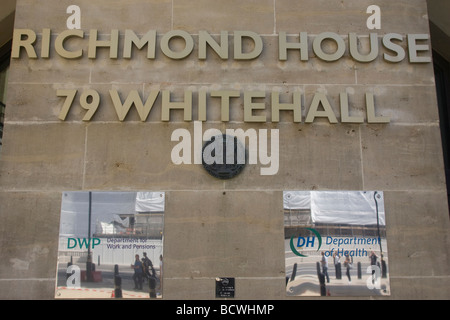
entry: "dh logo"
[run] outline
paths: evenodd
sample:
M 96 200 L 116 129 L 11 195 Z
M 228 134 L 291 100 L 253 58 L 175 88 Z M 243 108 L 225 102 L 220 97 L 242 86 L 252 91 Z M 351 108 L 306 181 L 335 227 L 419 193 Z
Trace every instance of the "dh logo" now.
M 297 247 L 305 247 L 305 248 L 309 247 L 313 248 L 315 244 L 315 241 L 317 238 L 318 242 L 318 247 L 317 252 L 320 248 L 322 243 L 322 238 L 318 231 L 312 228 L 304 228 L 314 233 L 315 237 L 314 236 L 310 236 L 306 237 L 299 236 L 297 242 Z M 298 256 L 303 257 L 307 257 L 307 255 L 302 255 L 304 254 L 299 253 L 294 245 L 294 236 L 292 236 L 290 240 L 290 247 L 292 252 Z

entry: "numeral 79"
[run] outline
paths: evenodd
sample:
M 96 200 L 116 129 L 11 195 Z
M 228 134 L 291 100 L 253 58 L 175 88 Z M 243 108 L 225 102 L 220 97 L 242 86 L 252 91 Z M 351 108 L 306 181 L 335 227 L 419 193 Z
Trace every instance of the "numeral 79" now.
M 97 110 L 100 104 L 100 96 L 98 92 L 92 89 L 89 89 L 82 92 L 79 101 L 81 107 L 87 111 L 85 115 L 82 120 L 85 121 L 89 121 Z M 57 91 L 57 96 L 62 97 L 66 97 L 63 105 L 60 111 L 58 118 L 61 120 L 65 120 L 70 109 L 75 99 L 78 90 L 74 89 L 61 89 Z

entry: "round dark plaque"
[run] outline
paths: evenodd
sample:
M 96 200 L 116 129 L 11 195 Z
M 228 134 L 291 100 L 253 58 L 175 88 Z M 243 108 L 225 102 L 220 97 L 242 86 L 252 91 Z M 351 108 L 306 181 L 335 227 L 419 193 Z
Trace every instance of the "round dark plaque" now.
M 209 174 L 220 179 L 230 179 L 240 174 L 245 167 L 246 157 L 246 151 L 244 147 L 236 137 L 235 137 L 224 134 L 221 136 L 214 136 L 204 144 L 202 151 L 202 165 Z M 210 163 L 204 159 L 209 155 L 205 154 L 205 149 L 213 143 L 214 143 L 210 156 L 215 157 L 216 150 L 222 146 L 222 155 L 223 161 L 219 163 L 214 162 Z M 239 159 L 239 155 L 238 150 L 243 153 L 245 159 Z M 231 146 L 233 146 L 232 150 L 229 150 Z M 234 143 L 230 144 L 232 140 Z M 221 140 L 216 141 L 217 139 Z

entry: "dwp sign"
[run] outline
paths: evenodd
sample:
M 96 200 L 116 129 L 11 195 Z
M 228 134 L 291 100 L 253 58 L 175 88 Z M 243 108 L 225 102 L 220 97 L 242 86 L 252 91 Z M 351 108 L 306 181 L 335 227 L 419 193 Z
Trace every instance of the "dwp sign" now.
M 91 244 L 93 250 L 96 245 L 100 244 L 100 239 L 98 238 L 68 238 L 67 249 L 72 249 L 77 247 L 78 245 L 81 250 L 83 247 L 83 246 L 87 249 Z

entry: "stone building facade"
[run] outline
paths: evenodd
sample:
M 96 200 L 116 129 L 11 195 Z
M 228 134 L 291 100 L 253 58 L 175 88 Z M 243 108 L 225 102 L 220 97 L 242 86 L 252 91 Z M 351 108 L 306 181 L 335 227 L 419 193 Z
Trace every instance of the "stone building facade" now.
M 449 260 L 450 234 L 446 184 L 427 7 L 425 0 L 356 0 L 334 1 L 318 0 L 181 1 L 173 0 L 87 1 L 50 1 L 17 0 L 8 84 L 3 141 L 0 158 L 0 193 L 1 233 L 0 298 L 55 298 L 62 193 L 69 191 L 163 191 L 165 195 L 164 228 L 164 299 L 215 299 L 215 278 L 228 277 L 235 279 L 235 299 L 297 299 L 286 295 L 285 244 L 283 192 L 289 190 L 337 191 L 379 190 L 383 193 L 389 261 L 390 294 L 382 299 L 450 299 Z M 258 143 L 246 145 L 248 161 L 236 176 L 224 178 L 210 175 L 202 163 L 201 152 L 209 136 L 232 129 L 256 135 Z M 75 4 L 80 12 L 67 9 Z

